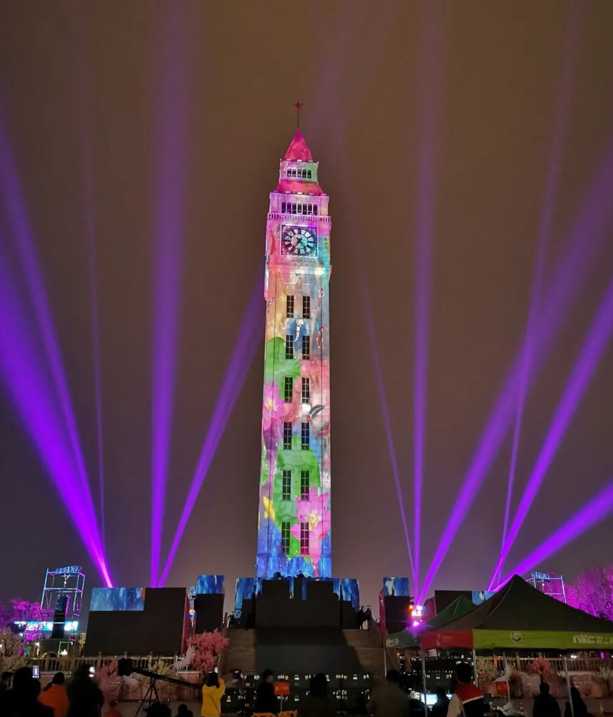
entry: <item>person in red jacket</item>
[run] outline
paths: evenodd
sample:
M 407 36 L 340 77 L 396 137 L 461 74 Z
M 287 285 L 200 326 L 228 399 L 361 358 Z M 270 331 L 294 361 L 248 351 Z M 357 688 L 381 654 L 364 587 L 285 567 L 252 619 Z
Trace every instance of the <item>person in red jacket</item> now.
M 485 713 L 485 703 L 483 694 L 473 682 L 472 667 L 467 663 L 458 663 L 455 669 L 456 687 L 447 711 L 447 717 L 483 717 Z

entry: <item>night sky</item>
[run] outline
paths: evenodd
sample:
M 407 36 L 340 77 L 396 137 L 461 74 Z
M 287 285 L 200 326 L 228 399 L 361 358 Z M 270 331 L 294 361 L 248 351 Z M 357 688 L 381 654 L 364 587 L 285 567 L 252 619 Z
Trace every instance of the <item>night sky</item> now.
M 367 300 L 373 314 L 403 487 L 411 493 L 415 242 L 424 153 L 432 176 L 432 298 L 430 314 L 422 564 L 427 568 L 492 406 L 524 334 L 551 159 L 556 153 L 560 171 L 551 194 L 551 225 L 543 279 L 545 287 L 613 141 L 613 4 L 609 2 L 454 2 L 430 7 L 407 1 L 287 2 L 33 2 L 3 2 L 0 11 L 0 119 L 14 155 L 60 341 L 95 496 L 98 491 L 89 255 L 93 235 L 102 381 L 107 547 L 114 580 L 119 585 L 143 585 L 148 581 L 151 466 L 152 276 L 156 198 L 168 191 L 180 196 L 183 251 L 175 400 L 164 554 L 178 518 L 244 311 L 262 268 L 268 194 L 277 182 L 278 163 L 295 129 L 294 100 L 305 101 L 302 127 L 320 168 L 320 182 L 331 198 L 333 271 L 331 289 L 334 574 L 359 578 L 366 601 L 373 603 L 381 576 L 409 574 L 367 333 Z M 227 582 L 254 573 L 263 352 L 259 346 L 178 553 L 169 583 L 186 586 L 199 573 L 225 573 Z M 0 382 L 0 598 L 38 596 L 45 567 L 81 562 L 92 584 L 100 582 Z M 585 394 L 508 562 L 510 568 L 613 477 L 613 350 L 608 349 Z M 610 216 L 608 236 L 526 403 L 516 482 L 524 484 L 595 311 L 613 274 L 613 221 Z M 437 587 L 484 588 L 498 553 L 511 442 L 510 432 L 435 582 Z M 560 552 L 544 566 L 573 578 L 578 570 L 611 561 L 611 519 Z M 165 173 L 158 128 L 186 137 L 179 175 Z M 12 237 L 0 215 L 0 251 L 11 251 Z

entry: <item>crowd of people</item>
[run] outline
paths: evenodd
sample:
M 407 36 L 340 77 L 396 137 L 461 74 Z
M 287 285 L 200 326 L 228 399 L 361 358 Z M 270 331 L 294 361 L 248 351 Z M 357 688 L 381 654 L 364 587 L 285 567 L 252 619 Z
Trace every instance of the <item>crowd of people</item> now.
M 82 666 L 76 670 L 70 681 L 66 681 L 63 672 L 56 673 L 47 687 L 43 691 L 40 681 L 34 677 L 32 667 L 23 667 L 16 670 L 12 678 L 12 685 L 9 689 L 9 676 L 4 674 L 0 691 L 0 716 L 5 717 L 99 717 L 104 701 L 103 694 L 91 678 L 88 666 Z
M 410 697 L 408 691 L 403 688 L 401 674 L 395 670 L 389 670 L 386 679 L 373 688 L 369 702 L 365 706 L 365 711 L 373 717 L 427 717 L 426 705 L 419 700 Z M 431 717 L 483 717 L 485 713 L 485 703 L 483 695 L 472 682 L 472 672 L 469 665 L 458 665 L 456 677 L 456 687 L 453 697 L 449 700 L 444 690 L 439 690 L 437 702 L 431 710 Z M 335 696 L 330 693 L 326 675 L 320 672 L 311 678 L 307 696 L 297 704 L 297 717 L 334 717 L 337 712 L 337 702 Z M 282 710 L 283 705 L 276 693 L 273 671 L 265 670 L 260 677 L 253 706 L 253 715 L 278 715 Z M 212 672 L 206 680 L 202 692 L 202 704 L 201 717 L 221 717 L 221 699 L 225 690 L 224 681 Z
M 103 712 L 104 696 L 90 673 L 89 667 L 81 666 L 67 682 L 62 672 L 57 672 L 44 690 L 39 680 L 34 677 L 31 667 L 22 667 L 13 674 L 3 673 L 0 677 L 0 717 L 122 717 L 115 702 L 111 702 Z M 464 662 L 456 666 L 453 693 L 450 700 L 443 688 L 437 691 L 437 700 L 430 710 L 430 717 L 485 717 L 486 707 L 484 696 L 472 680 L 472 667 Z M 402 684 L 401 674 L 395 670 L 389 670 L 385 680 L 375 685 L 365 711 L 373 717 L 428 717 L 425 703 L 411 697 Z M 311 678 L 308 695 L 298 703 L 297 717 L 334 717 L 337 709 L 335 696 L 330 694 L 326 675 L 319 673 Z M 214 671 L 206 676 L 202 689 L 200 717 L 220 717 L 226 687 L 223 679 Z M 253 706 L 253 714 L 278 715 L 282 710 L 282 703 L 276 693 L 273 671 L 267 670 L 260 677 Z M 542 680 L 539 694 L 534 701 L 532 717 L 562 717 L 558 701 L 550 694 L 549 685 Z M 571 699 L 566 706 L 564 717 L 590 717 L 586 705 L 576 687 L 571 686 Z M 148 717 L 172 717 L 171 708 L 167 705 L 155 701 L 147 710 Z M 177 708 L 176 717 L 194 717 L 193 712 L 183 703 Z

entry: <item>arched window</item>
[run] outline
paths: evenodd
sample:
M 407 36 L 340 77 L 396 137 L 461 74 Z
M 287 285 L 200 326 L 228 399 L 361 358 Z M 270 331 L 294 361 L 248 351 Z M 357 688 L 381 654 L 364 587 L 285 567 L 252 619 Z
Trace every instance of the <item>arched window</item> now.
M 293 378 L 286 376 L 284 379 L 284 403 L 291 403 L 293 398 Z
M 292 422 L 284 422 L 283 427 L 283 446 L 284 450 L 291 450 L 292 446 Z
M 282 521 L 281 526 L 281 539 L 282 549 L 285 554 L 289 554 L 290 546 L 290 534 L 291 526 L 289 521 Z
M 300 522 L 300 555 L 309 555 L 309 522 Z
M 300 500 L 309 500 L 310 488 L 310 477 L 309 470 L 302 470 L 301 473 L 300 496 Z
M 291 470 L 284 468 L 282 476 L 282 500 L 287 501 L 291 500 Z
M 303 422 L 301 425 L 301 450 L 310 450 L 310 424 L 307 422 Z

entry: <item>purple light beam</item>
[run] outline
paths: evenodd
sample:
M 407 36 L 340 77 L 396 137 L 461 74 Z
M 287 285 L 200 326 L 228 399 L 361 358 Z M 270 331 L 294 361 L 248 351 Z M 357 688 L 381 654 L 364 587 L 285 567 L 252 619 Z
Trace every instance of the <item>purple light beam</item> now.
M 429 320 L 431 297 L 432 248 L 435 231 L 434 223 L 436 190 L 435 169 L 438 145 L 436 140 L 441 110 L 443 64 L 442 57 L 444 43 L 442 37 L 443 18 L 439 17 L 434 4 L 428 2 L 418 4 L 421 10 L 423 31 L 418 35 L 420 39 L 417 52 L 418 90 L 418 171 L 415 244 L 414 249 L 414 334 L 415 356 L 413 377 L 413 551 L 415 576 L 414 581 L 416 592 L 419 585 L 421 565 L 421 531 L 427 410 L 428 359 L 429 349 Z
M 509 574 L 499 583 L 493 589 L 498 592 L 514 575 L 524 575 L 543 563 L 549 558 L 556 553 L 604 520 L 613 512 L 613 481 L 611 481 L 583 507 L 545 540 L 527 556 L 519 562 Z
M 527 380 L 531 359 L 535 318 L 537 314 L 541 295 L 544 266 L 552 227 L 553 213 L 562 163 L 563 149 L 568 132 L 571 100 L 573 95 L 577 57 L 579 26 L 579 4 L 573 4 L 567 23 L 566 40 L 563 55 L 563 69 L 561 77 L 555 119 L 555 125 L 545 186 L 544 200 L 540 220 L 537 247 L 537 254 L 533 273 L 530 304 L 525 338 L 523 348 L 512 441 L 512 446 L 505 501 L 501 548 L 506 540 L 509 523 L 517 465 L 523 418 L 527 393 Z
M 52 376 L 54 387 L 58 395 L 63 417 L 75 457 L 77 471 L 83 491 L 83 498 L 93 506 L 87 473 L 71 399 L 60 350 L 50 312 L 46 291 L 36 255 L 24 201 L 14 161 L 4 128 L 0 123 L 0 174 L 1 198 L 5 208 L 8 224 L 16 244 L 18 255 L 28 291 L 33 308 Z
M 185 224 L 185 206 L 188 122 L 188 82 L 184 52 L 185 45 L 184 30 L 180 9 L 176 6 L 165 18 L 163 33 L 156 52 L 161 52 L 159 87 L 154 110 L 155 122 L 154 131 L 155 185 L 153 190 L 155 213 L 153 228 L 154 235 L 153 340 L 152 409 L 152 453 L 151 534 L 150 581 L 153 586 L 158 585 L 170 451 L 179 329 Z
M 263 330 L 264 307 L 262 302 L 263 288 L 263 277 L 260 277 L 241 320 L 238 337 L 218 395 L 188 493 L 159 582 L 160 587 L 165 584 L 190 517 L 215 455 L 224 430 L 260 344 L 258 340 Z
M 527 384 L 528 388 L 542 367 L 562 326 L 567 310 L 589 276 L 589 272 L 607 241 L 606 227 L 613 214 L 613 205 L 610 201 L 610 188 L 613 183 L 613 146 L 609 146 L 604 160 L 580 206 L 580 212 L 571 230 L 566 250 L 556 264 L 550 286 L 544 294 L 535 324 L 535 337 Z M 515 400 L 519 378 L 522 350 L 520 350 L 508 373 L 500 393 L 492 409 L 432 560 L 420 590 L 418 602 L 423 602 L 441 565 L 447 554 L 506 435 L 514 414 Z
M 81 101 L 79 105 L 80 115 L 80 141 L 83 212 L 88 253 L 88 268 L 91 334 L 91 347 L 95 412 L 95 422 L 97 466 L 99 523 L 104 546 L 105 522 L 104 447 L 102 401 L 102 384 L 100 354 L 100 337 L 96 268 L 96 238 L 95 211 L 93 197 L 93 179 L 91 147 L 86 129 L 91 123 L 91 119 L 85 112 L 85 89 L 88 85 L 84 77 L 84 63 L 78 63 L 79 94 Z M 77 41 L 80 35 L 75 33 Z
M 395 447 L 383 374 L 381 367 L 376 334 L 368 290 L 365 276 L 360 284 L 363 288 L 363 303 L 370 346 L 370 350 L 379 402 L 386 438 L 388 456 L 390 463 L 403 531 L 413 584 L 416 585 L 417 578 L 406 513 L 404 505 L 405 500 L 402 491 L 397 456 Z
M 100 528 L 103 539 L 105 531 L 105 477 L 104 454 L 103 418 L 102 403 L 102 379 L 101 374 L 98 302 L 96 271 L 96 259 L 95 238 L 93 226 L 93 220 L 89 217 L 88 222 L 89 252 L 88 261 L 90 296 L 91 333 L 94 382 L 96 439 L 99 499 Z
M 63 418 L 56 393 L 50 386 L 52 381 L 34 325 L 25 318 L 25 312 L 10 271 L 4 260 L 0 258 L 0 376 L 25 428 L 29 434 L 78 534 L 106 585 L 110 587 L 112 583 L 104 554 L 91 503 L 85 500 L 70 440 L 62 430 Z
M 94 185 L 93 158 L 90 137 L 95 130 L 95 118 L 92 112 L 90 89 L 93 85 L 88 62 L 76 62 L 75 70 L 78 93 L 79 144 L 81 165 L 83 215 L 88 251 L 88 269 L 91 333 L 91 352 L 92 358 L 97 466 L 99 523 L 102 540 L 105 548 L 105 480 L 101 358 L 100 353 L 100 328 L 97 283 L 96 219 L 94 197 Z M 78 55 L 82 58 L 85 54 L 80 28 L 75 24 L 71 28 Z
M 42 344 L 41 349 L 46 356 L 50 375 L 49 384 L 60 405 L 60 420 L 65 426 L 74 460 L 72 467 L 77 477 L 83 506 L 92 536 L 89 548 L 102 576 L 106 582 L 110 582 L 92 497 L 69 390 L 45 288 L 38 262 L 22 193 L 8 139 L 0 123 L 0 196 L 10 231 L 15 241 L 17 254 Z M 13 300 L 7 294 L 7 304 L 16 312 L 19 305 L 15 288 Z M 44 445 L 32 435 L 32 429 L 30 433 L 39 449 Z M 12 274 L 5 269 L 8 282 Z M 47 449 L 51 451 L 51 446 L 47 443 Z M 26 310 L 22 305 L 20 312 Z
M 521 498 L 493 573 L 490 579 L 490 585 L 494 584 L 514 543 L 535 499 L 579 404 L 593 377 L 613 335 L 613 281 L 611 281 L 596 315 L 591 325 L 586 339 L 553 417 L 548 432 Z

